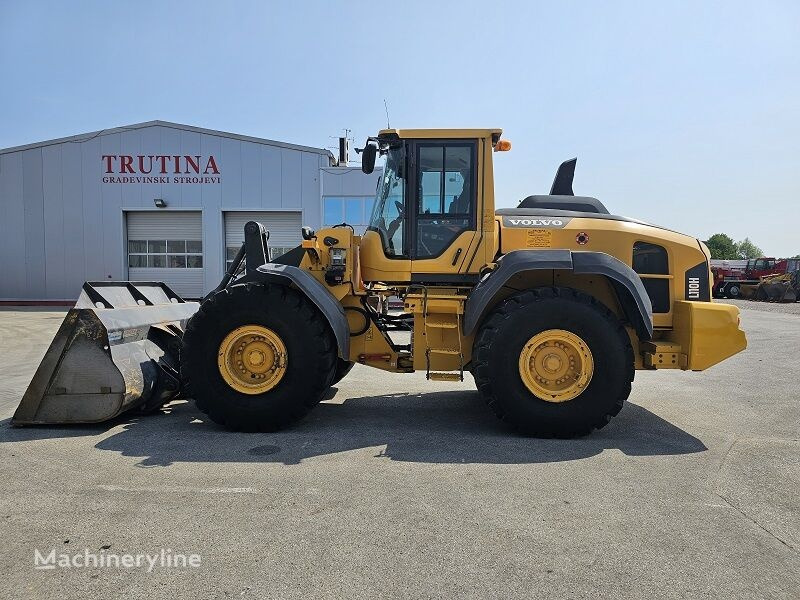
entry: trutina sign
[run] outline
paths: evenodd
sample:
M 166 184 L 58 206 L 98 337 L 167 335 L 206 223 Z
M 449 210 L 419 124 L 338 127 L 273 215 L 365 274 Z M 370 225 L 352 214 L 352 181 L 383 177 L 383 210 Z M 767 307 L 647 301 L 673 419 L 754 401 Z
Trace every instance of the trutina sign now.
M 221 182 L 220 172 L 214 155 L 102 155 L 101 162 L 104 174 L 102 178 L 102 183 L 141 184 L 216 184 Z

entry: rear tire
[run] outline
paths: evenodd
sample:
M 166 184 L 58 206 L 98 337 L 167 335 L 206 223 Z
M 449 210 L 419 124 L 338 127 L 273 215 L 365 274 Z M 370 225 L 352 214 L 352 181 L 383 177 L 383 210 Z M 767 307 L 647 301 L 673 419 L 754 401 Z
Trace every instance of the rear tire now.
M 203 302 L 199 310 L 189 321 L 183 339 L 181 373 L 188 397 L 194 398 L 197 407 L 213 421 L 229 429 L 239 431 L 275 431 L 296 422 L 320 401 L 331 380 L 336 362 L 336 344 L 328 323 L 313 304 L 299 293 L 284 286 L 245 284 L 224 289 Z M 250 394 L 237 391 L 223 378 L 217 359 L 223 340 L 236 329 L 248 325 L 264 326 L 279 336 L 286 349 L 286 370 L 276 385 L 264 393 Z
M 473 351 L 473 372 L 479 392 L 498 417 L 523 434 L 541 437 L 567 438 L 585 435 L 604 426 L 619 412 L 630 393 L 634 372 L 634 357 L 628 334 L 614 314 L 595 298 L 569 288 L 540 288 L 514 295 L 499 305 L 484 322 L 476 338 Z M 532 337 L 549 330 L 562 330 L 578 336 L 589 348 L 593 361 L 593 373 L 585 389 L 572 399 L 558 402 L 545 400 L 533 393 L 523 380 L 520 369 L 520 357 Z

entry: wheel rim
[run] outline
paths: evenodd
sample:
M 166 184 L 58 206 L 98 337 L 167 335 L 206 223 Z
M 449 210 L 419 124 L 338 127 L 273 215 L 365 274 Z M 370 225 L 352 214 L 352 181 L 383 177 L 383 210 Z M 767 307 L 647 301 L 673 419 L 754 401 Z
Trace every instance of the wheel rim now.
M 574 399 L 588 387 L 594 371 L 594 364 L 591 350 L 582 338 L 571 332 L 559 329 L 551 329 L 536 334 L 525 343 L 519 361 L 519 372 L 523 382 L 530 392 L 545 401 L 559 403 Z
M 220 373 L 227 384 L 234 389 L 244 394 L 260 394 L 271 390 L 281 381 L 287 370 L 288 356 L 283 340 L 273 331 L 260 325 L 244 325 L 230 332 L 220 344 L 218 354 L 218 365 Z

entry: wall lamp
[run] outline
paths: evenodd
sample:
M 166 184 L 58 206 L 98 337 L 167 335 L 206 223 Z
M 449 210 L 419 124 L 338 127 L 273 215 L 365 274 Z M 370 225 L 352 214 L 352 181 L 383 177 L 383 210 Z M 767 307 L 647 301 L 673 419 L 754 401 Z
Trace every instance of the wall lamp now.
M 160 198 L 155 198 L 153 201 L 156 207 L 159 208 L 165 208 L 167 207 L 167 203 L 164 199 Z

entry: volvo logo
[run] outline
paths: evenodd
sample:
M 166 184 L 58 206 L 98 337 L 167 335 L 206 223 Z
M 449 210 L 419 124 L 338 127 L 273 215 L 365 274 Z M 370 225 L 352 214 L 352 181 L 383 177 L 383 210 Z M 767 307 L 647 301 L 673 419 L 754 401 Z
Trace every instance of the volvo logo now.
M 509 227 L 540 228 L 563 228 L 570 220 L 570 218 L 531 217 L 515 216 L 503 216 L 503 222 L 504 226 Z

